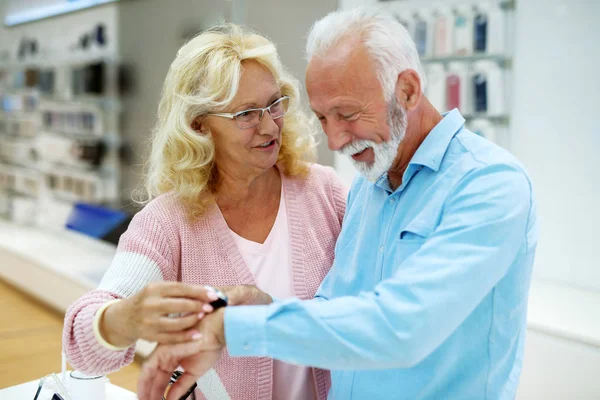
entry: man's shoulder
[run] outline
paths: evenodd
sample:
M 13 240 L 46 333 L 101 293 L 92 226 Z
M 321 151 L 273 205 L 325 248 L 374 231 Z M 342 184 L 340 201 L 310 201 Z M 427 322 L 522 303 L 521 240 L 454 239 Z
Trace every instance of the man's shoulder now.
M 461 169 L 465 174 L 470 171 L 493 166 L 502 166 L 519 171 L 529 178 L 525 168 L 519 160 L 507 150 L 487 139 L 480 136 L 463 127 L 455 136 L 452 140 L 445 158 L 445 167 L 449 168 L 455 165 L 460 165 Z

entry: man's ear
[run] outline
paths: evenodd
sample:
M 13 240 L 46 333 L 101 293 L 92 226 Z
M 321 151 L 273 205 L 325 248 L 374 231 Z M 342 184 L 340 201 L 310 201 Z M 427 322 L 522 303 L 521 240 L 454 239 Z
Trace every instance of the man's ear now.
M 398 102 L 403 108 L 410 111 L 416 109 L 420 102 L 422 95 L 422 90 L 420 78 L 416 71 L 411 69 L 407 69 L 400 73 L 396 82 L 395 95 Z

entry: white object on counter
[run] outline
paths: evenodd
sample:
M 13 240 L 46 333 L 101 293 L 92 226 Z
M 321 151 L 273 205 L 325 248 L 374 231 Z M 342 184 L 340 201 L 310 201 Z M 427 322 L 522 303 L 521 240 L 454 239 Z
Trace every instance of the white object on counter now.
M 35 380 L 29 382 L 7 388 L 0 390 L 0 399 L 5 400 L 15 400 L 32 399 L 37 389 L 39 380 Z M 137 400 L 136 394 L 120 387 L 106 382 L 106 390 L 105 397 L 101 400 Z M 50 400 L 52 395 L 49 391 L 46 390 L 41 392 L 38 400 Z M 90 397 L 86 397 L 86 399 L 90 399 Z
M 105 376 L 95 376 L 93 377 L 87 376 L 78 371 L 73 371 L 69 374 L 68 381 L 68 388 L 71 394 L 72 400 L 106 400 L 106 386 L 107 380 Z

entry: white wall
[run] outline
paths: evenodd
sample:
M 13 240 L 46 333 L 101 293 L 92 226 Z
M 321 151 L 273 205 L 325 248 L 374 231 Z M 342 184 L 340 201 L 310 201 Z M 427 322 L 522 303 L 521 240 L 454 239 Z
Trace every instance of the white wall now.
M 204 0 L 141 0 L 120 2 L 119 9 L 120 54 L 122 63 L 131 71 L 133 79 L 133 89 L 122 98 L 125 105 L 121 132 L 126 143 L 131 146 L 132 153 L 129 168 L 123 170 L 122 179 L 122 194 L 123 204 L 134 209 L 139 207 L 131 201 L 132 191 L 140 188 L 143 172 L 143 165 L 148 155 L 151 132 L 156 120 L 156 115 L 162 87 L 169 67 L 181 45 L 191 36 L 224 20 L 232 4 L 226 1 Z
M 600 157 L 594 157 L 600 148 L 600 131 L 595 116 L 600 105 L 600 80 L 598 67 L 600 60 L 600 0 L 516 0 L 516 11 L 514 39 L 514 65 L 512 69 L 512 107 L 508 149 L 524 163 L 532 178 L 539 207 L 541 233 L 534 273 L 535 279 L 548 279 L 600 291 L 600 263 L 595 253 L 600 234 L 596 231 L 600 224 Z M 408 0 L 380 3 L 383 7 L 399 10 L 403 8 L 427 7 L 465 3 L 477 3 L 477 0 Z M 342 176 L 349 180 L 354 174 L 347 160 L 336 157 L 336 167 Z M 377 0 L 340 0 L 341 8 L 377 4 Z
M 307 35 L 312 25 L 317 20 L 336 9 L 337 4 L 336 0 L 305 0 L 301 1 L 293 0 L 233 0 L 233 22 L 244 24 L 269 37 L 276 45 L 283 64 L 301 83 L 305 104 L 308 104 L 307 97 L 304 88 L 306 62 L 305 57 L 305 47 Z M 333 153 L 327 147 L 326 141 L 323 134 L 318 150 L 318 162 L 325 165 L 334 165 Z
M 600 78 L 599 74 L 600 56 L 600 0 L 517 0 L 517 25 L 514 72 L 515 88 L 513 115 L 512 151 L 527 167 L 534 183 L 538 201 L 541 226 L 540 239 L 536 261 L 535 276 L 587 287 L 600 291 L 600 262 L 596 252 L 600 237 L 600 157 L 596 154 L 600 148 L 600 129 L 596 118 L 600 104 Z

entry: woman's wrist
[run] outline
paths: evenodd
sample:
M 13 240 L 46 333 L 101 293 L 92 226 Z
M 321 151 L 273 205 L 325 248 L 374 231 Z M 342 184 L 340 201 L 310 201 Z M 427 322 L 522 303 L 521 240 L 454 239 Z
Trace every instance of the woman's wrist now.
M 108 344 L 120 349 L 129 347 L 136 343 L 137 338 L 131 332 L 127 332 L 129 317 L 127 313 L 127 304 L 125 299 L 111 304 L 105 309 L 99 320 L 99 332 L 101 336 Z

